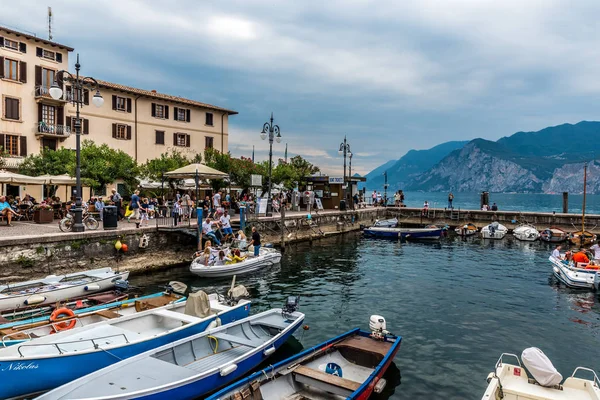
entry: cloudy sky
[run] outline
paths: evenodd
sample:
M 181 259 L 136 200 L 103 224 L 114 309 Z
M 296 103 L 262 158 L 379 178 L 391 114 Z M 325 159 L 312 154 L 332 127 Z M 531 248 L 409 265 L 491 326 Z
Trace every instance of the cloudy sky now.
M 250 155 L 255 144 L 257 158 L 265 158 L 269 147 L 258 135 L 272 110 L 291 154 L 302 154 L 331 174 L 341 171 L 342 161 L 336 150 L 346 134 L 354 154 L 353 171 L 365 173 L 387 160 L 398 158 L 411 149 L 424 149 L 445 141 L 481 137 L 494 140 L 521 130 L 538 130 L 546 126 L 598 119 L 600 86 L 599 1 L 511 0 L 462 0 L 374 1 L 358 0 L 300 1 L 232 0 L 215 1 L 195 0 L 120 0 L 73 1 L 61 0 L 22 0 L 3 3 L 0 24 L 47 37 L 47 6 L 51 5 L 54 13 L 53 40 L 75 47 L 80 54 L 84 74 L 111 81 L 182 96 L 237 110 L 240 114 L 230 119 L 230 151 L 235 155 Z M 285 144 L 274 144 L 275 156 L 282 157 Z

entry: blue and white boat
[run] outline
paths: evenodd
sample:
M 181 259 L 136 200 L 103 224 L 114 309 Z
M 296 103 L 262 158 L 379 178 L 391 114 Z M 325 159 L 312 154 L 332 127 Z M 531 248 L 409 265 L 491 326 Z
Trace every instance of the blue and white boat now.
M 0 349 L 0 399 L 29 395 L 49 390 L 125 359 L 178 340 L 203 332 L 208 328 L 230 323 L 248 317 L 250 310 L 250 303 L 242 299 L 234 305 L 229 305 L 216 294 L 195 293 L 184 303 L 177 303 L 91 324 L 34 339 L 26 343 Z
M 367 399 L 373 392 L 380 393 L 386 385 L 386 381 L 383 377 L 400 347 L 401 337 L 385 333 L 378 329 L 368 332 L 356 328 L 324 342 L 276 364 L 268 367 L 219 391 L 205 400 L 230 400 L 247 398 L 268 400 L 293 399 L 328 400 L 339 399 Z M 377 324 L 385 320 L 379 316 L 373 316 L 371 321 Z
M 444 233 L 444 229 L 439 227 L 433 228 L 401 228 L 379 227 L 373 226 L 363 230 L 364 235 L 366 236 L 388 238 L 398 238 L 408 240 L 439 240 Z
M 63 399 L 112 399 L 196 399 L 243 376 L 273 354 L 293 333 L 303 322 L 305 314 L 295 311 L 288 313 L 280 309 L 273 309 L 230 324 L 171 343 L 120 362 L 90 374 L 40 396 L 38 400 Z
M 553 274 L 557 279 L 568 287 L 579 289 L 600 289 L 600 266 L 595 265 L 578 263 L 579 265 L 575 266 L 573 262 L 561 259 L 550 255 L 549 260 L 552 264 L 553 268 Z

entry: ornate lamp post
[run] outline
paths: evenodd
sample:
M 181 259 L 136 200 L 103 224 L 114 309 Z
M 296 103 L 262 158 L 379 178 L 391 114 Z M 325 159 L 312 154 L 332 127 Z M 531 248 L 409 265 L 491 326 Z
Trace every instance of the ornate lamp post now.
M 260 135 L 261 139 L 264 140 L 268 137 L 270 147 L 269 154 L 269 175 L 267 204 L 267 208 L 266 215 L 271 217 L 272 213 L 271 211 L 272 209 L 271 190 L 272 186 L 272 151 L 273 141 L 276 140 L 279 144 L 282 139 L 279 126 L 274 124 L 273 113 L 271 115 L 270 122 L 266 122 L 263 126 L 263 129 Z
M 340 145 L 339 148 L 339 154 L 344 156 L 343 157 L 343 195 L 344 201 L 347 201 L 346 196 L 346 159 L 348 155 L 351 155 L 350 145 L 347 142 L 346 136 L 345 135 L 344 140 Z
M 88 88 L 95 93 L 92 99 L 92 103 L 97 107 L 101 107 L 104 102 L 99 90 L 99 86 L 96 80 L 90 77 L 80 77 L 79 73 L 80 69 L 79 54 L 77 54 L 77 61 L 75 65 L 76 75 L 74 76 L 67 71 L 63 70 L 56 73 L 54 82 L 49 90 L 51 97 L 56 100 L 60 99 L 64 92 L 57 82 L 59 80 L 72 84 L 72 97 L 70 100 L 76 107 L 75 127 L 76 139 L 76 199 L 75 208 L 71 210 L 74 215 L 74 223 L 72 227 L 72 232 L 83 232 L 85 229 L 82 219 L 82 196 L 80 152 L 81 121 L 80 116 L 80 110 L 83 100 L 83 89 Z

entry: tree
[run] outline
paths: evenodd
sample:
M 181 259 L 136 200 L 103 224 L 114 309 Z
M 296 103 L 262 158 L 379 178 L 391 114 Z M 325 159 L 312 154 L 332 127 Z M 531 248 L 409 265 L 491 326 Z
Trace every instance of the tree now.
M 286 163 L 283 159 L 279 159 L 278 164 L 273 170 L 272 176 L 274 184 L 283 184 L 284 187 L 288 189 L 293 189 L 301 181 L 306 177 L 314 174 L 320 171 L 320 168 L 314 165 L 305 159 L 298 155 L 291 158 L 289 162 Z M 268 168 L 268 162 L 266 162 L 266 168 Z
M 87 183 L 94 189 L 100 189 L 106 185 L 117 180 L 123 180 L 129 193 L 134 190 L 139 183 L 137 178 L 140 174 L 140 169 L 134 159 L 122 150 L 116 150 L 111 148 L 105 144 L 99 146 L 89 140 L 85 140 L 82 145 L 81 154 L 81 177 L 87 179 Z
M 55 151 L 46 148 L 38 155 L 31 155 L 27 157 L 19 167 L 19 173 L 31 176 L 38 176 L 46 174 L 57 175 L 67 174 L 73 176 L 75 175 L 76 160 L 76 156 L 75 152 L 67 148 L 61 148 Z
M 159 182 L 163 179 L 163 174 L 190 164 L 190 160 L 179 152 L 174 150 L 170 153 L 162 153 L 159 158 L 149 160 L 141 166 L 141 170 L 142 176 L 147 178 L 152 181 Z

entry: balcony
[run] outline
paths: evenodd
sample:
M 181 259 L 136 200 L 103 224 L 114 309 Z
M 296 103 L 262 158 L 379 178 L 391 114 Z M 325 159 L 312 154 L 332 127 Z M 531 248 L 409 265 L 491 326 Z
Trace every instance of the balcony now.
M 64 91 L 61 98 L 56 100 L 51 97 L 49 91 L 49 87 L 43 85 L 39 85 L 35 87 L 35 99 L 43 99 L 61 103 L 66 102 L 72 102 L 73 97 L 71 91 Z
M 55 138 L 64 139 L 68 138 L 71 134 L 71 127 L 66 125 L 61 125 L 49 124 L 41 120 L 38 125 L 38 130 L 36 134 L 38 136 L 50 137 Z

